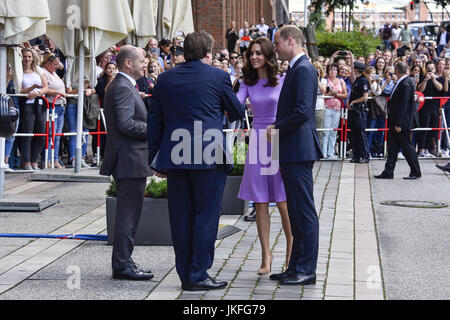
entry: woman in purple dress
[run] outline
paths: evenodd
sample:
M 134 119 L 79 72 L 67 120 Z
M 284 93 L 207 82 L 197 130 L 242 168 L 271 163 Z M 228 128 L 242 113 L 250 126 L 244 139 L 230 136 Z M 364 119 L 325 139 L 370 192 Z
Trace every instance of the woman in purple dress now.
M 292 244 L 292 237 L 286 202 L 286 195 L 277 160 L 271 160 L 271 146 L 266 137 L 266 127 L 275 121 L 278 101 L 284 78 L 277 75 L 277 64 L 273 44 L 268 40 L 261 37 L 252 42 L 246 52 L 246 63 L 243 70 L 243 81 L 237 94 L 239 100 L 243 104 L 249 97 L 253 116 L 253 127 L 250 133 L 250 139 L 243 177 L 238 197 L 245 200 L 250 200 L 255 202 L 257 228 L 262 250 L 262 262 L 257 274 L 266 274 L 270 272 L 273 257 L 269 245 L 270 226 L 269 203 L 276 202 L 281 218 L 287 242 L 286 255 L 286 265 L 288 265 Z

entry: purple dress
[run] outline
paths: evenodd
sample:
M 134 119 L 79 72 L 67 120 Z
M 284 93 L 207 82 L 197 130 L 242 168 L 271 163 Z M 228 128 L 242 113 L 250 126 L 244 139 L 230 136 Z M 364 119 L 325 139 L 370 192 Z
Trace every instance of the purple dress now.
M 281 90 L 283 85 L 284 77 L 281 77 L 276 87 L 264 86 L 268 81 L 268 79 L 260 79 L 256 85 L 252 86 L 247 86 L 243 81 L 237 94 L 238 100 L 243 104 L 248 96 L 249 97 L 253 115 L 253 125 L 250 135 L 250 139 L 243 177 L 238 196 L 241 199 L 253 201 L 257 203 L 280 202 L 286 201 L 286 196 L 283 182 L 279 168 L 278 160 L 271 160 L 271 145 L 266 138 L 266 128 L 275 121 L 277 110 L 277 106 Z

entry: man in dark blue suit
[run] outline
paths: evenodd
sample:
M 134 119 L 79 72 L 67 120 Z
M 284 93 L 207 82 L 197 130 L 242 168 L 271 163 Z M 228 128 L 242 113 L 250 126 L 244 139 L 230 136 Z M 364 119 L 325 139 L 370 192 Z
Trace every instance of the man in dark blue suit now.
M 267 128 L 268 140 L 278 139 L 279 145 L 279 156 L 280 168 L 286 192 L 288 210 L 293 237 L 293 246 L 289 265 L 283 273 L 270 275 L 271 280 L 278 280 L 281 285 L 299 285 L 314 284 L 316 280 L 316 268 L 318 255 L 319 229 L 319 224 L 313 197 L 313 180 L 312 171 L 314 162 L 322 157 L 315 122 L 315 108 L 317 96 L 317 72 L 303 51 L 303 33 L 297 26 L 284 26 L 276 32 L 274 42 L 275 48 L 281 60 L 288 60 L 290 64 L 279 99 L 276 122 Z
M 222 129 L 222 121 L 225 110 L 230 121 L 241 119 L 244 115 L 244 106 L 240 104 L 232 88 L 229 74 L 220 69 L 210 66 L 214 41 L 208 33 L 201 31 L 189 34 L 184 41 L 184 53 L 186 62 L 161 74 L 153 91 L 148 114 L 148 129 L 149 163 L 154 169 L 156 175 L 161 177 L 168 176 L 168 198 L 171 229 L 176 259 L 176 269 L 182 283 L 182 289 L 193 291 L 225 288 L 227 281 L 219 282 L 209 276 L 207 270 L 212 266 L 221 206 L 227 171 L 231 169 L 230 157 L 223 158 L 226 153 L 225 141 Z

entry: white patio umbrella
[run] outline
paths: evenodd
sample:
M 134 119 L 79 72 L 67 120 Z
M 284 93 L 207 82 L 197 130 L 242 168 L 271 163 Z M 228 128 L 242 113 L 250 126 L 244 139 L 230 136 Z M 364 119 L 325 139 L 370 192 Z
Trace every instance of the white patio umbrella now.
M 157 30 L 157 34 L 159 39 L 166 38 L 170 38 L 171 35 L 170 32 L 172 24 L 172 4 L 173 0 L 158 0 L 158 7 Z
M 90 79 L 91 85 L 95 86 L 96 81 L 95 70 L 95 57 L 126 37 L 135 28 L 127 0 L 48 0 L 51 20 L 47 27 L 47 34 L 67 57 L 67 64 L 66 83 L 69 87 L 73 81 L 78 81 L 79 85 L 77 131 L 75 169 L 76 173 L 81 171 L 81 137 L 83 110 L 83 90 L 84 86 L 83 79 Z M 90 59 L 90 64 L 85 62 L 85 58 Z
M 45 33 L 46 27 L 46 21 L 49 20 L 49 10 L 46 0 L 2 0 L 0 3 L 0 44 L 16 45 L 32 39 Z M 7 50 L 5 46 L 0 46 L 0 93 L 6 93 L 6 78 Z M 5 139 L 0 137 L 0 200 L 4 195 L 4 183 L 5 165 L 4 161 L 5 155 Z M 16 66 L 15 70 L 15 74 L 21 75 L 22 66 L 18 53 L 18 48 L 14 48 L 16 60 L 11 62 Z M 20 85 L 20 81 L 16 77 L 15 81 L 16 85 Z
M 126 43 L 143 48 L 146 46 L 151 36 L 156 36 L 157 34 L 156 30 L 158 14 L 158 0 L 128 0 L 129 5 L 132 13 L 132 17 L 134 22 L 135 30 L 127 36 Z
M 172 0 L 172 15 L 170 33 L 170 39 L 176 36 L 177 31 L 183 31 L 186 35 L 194 31 L 194 27 L 191 1 L 179 0 Z

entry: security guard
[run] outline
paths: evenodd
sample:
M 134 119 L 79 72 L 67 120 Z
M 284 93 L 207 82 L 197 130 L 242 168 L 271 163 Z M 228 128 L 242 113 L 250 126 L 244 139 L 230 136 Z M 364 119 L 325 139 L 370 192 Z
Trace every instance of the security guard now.
M 353 152 L 353 156 L 350 162 L 355 163 L 369 163 L 369 156 L 367 138 L 365 131 L 367 124 L 367 114 L 368 110 L 367 101 L 370 89 L 369 80 L 364 72 L 366 65 L 359 61 L 354 61 L 354 67 L 355 73 L 357 77 L 353 84 L 350 97 L 349 110 L 349 119 L 352 135 L 351 144 Z

